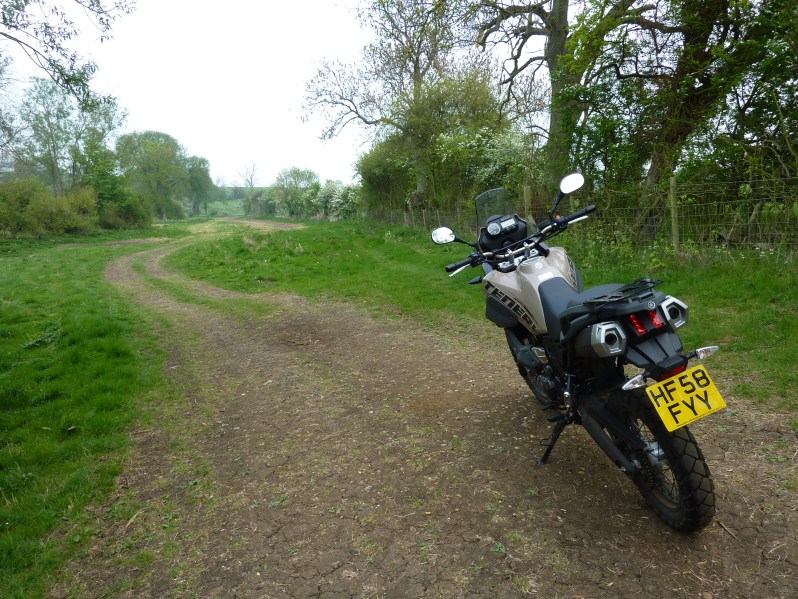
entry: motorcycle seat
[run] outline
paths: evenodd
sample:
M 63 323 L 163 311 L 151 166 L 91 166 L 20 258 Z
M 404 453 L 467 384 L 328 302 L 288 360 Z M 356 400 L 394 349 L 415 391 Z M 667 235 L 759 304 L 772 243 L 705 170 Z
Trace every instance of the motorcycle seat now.
M 547 329 L 549 336 L 559 340 L 563 326 L 561 315 L 568 309 L 579 305 L 596 298 L 613 293 L 625 286 L 621 284 L 605 284 L 590 288 L 581 292 L 576 291 L 562 278 L 557 277 L 544 282 L 538 288 Z

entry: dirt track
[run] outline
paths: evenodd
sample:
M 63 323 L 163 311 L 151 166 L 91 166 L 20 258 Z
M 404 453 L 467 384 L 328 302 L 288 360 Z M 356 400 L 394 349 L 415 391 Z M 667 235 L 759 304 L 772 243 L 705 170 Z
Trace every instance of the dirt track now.
M 487 325 L 471 337 L 449 336 L 406 320 L 373 318 L 359 307 L 278 295 L 241 296 L 185 279 L 164 269 L 160 259 L 177 246 L 169 242 L 110 264 L 106 276 L 123 294 L 161 314 L 169 356 L 168 374 L 180 396 L 172 404 L 153 406 L 158 417 L 134 434 L 134 449 L 110 504 L 96 507 L 97 526 L 102 532 L 87 553 L 67 568 L 50 596 L 191 597 L 608 597 L 775 598 L 798 597 L 797 439 L 782 415 L 759 413 L 737 403 L 724 388 L 731 409 L 693 427 L 716 479 L 719 506 L 715 523 L 698 535 L 679 535 L 658 522 L 633 487 L 575 426 L 567 430 L 547 466 L 537 465 L 549 427 L 505 355 L 501 333 Z M 483 338 L 501 359 L 480 357 L 479 339 Z

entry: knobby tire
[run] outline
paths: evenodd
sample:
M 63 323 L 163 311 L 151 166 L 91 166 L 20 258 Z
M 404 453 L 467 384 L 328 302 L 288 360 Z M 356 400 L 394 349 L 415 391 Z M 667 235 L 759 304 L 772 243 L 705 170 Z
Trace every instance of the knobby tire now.
M 715 513 L 715 501 L 714 484 L 703 454 L 691 432 L 685 427 L 669 433 L 641 389 L 629 399 L 637 408 L 628 422 L 630 427 L 651 449 L 645 452 L 625 451 L 632 460 L 641 463 L 642 468 L 632 475 L 632 479 L 647 502 L 666 524 L 677 530 L 688 532 L 700 530 L 710 523 Z

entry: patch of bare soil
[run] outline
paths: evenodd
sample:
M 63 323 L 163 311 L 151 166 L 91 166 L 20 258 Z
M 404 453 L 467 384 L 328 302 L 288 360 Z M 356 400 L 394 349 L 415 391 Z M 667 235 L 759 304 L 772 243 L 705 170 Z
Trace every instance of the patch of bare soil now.
M 715 523 L 697 535 L 679 535 L 659 522 L 624 475 L 616 470 L 579 427 L 568 428 L 547 466 L 537 464 L 550 426 L 513 367 L 499 330 L 487 326 L 472 338 L 430 331 L 407 319 L 378 319 L 354 305 L 267 294 L 255 297 L 273 307 L 268 316 L 216 307 L 241 296 L 167 273 L 159 260 L 175 246 L 169 244 L 111 263 L 106 275 L 123 293 L 157 311 L 168 320 L 169 376 L 180 393 L 175 403 L 153 406 L 157 418 L 134 434 L 134 446 L 112 501 L 96 508 L 98 534 L 90 549 L 64 570 L 50 597 L 365 597 L 613 597 L 798 598 L 798 536 L 796 532 L 796 437 L 782 415 L 756 412 L 725 393 L 732 408 L 693 427 L 717 482 L 718 511 Z M 198 298 L 215 297 L 212 307 L 170 296 L 131 267 L 142 260 L 150 277 L 167 278 Z
M 122 240 L 110 242 L 107 245 L 110 247 L 118 247 L 128 245 L 140 245 L 154 243 L 162 243 L 170 240 L 170 238 L 160 237 L 155 237 L 151 238 L 138 238 Z

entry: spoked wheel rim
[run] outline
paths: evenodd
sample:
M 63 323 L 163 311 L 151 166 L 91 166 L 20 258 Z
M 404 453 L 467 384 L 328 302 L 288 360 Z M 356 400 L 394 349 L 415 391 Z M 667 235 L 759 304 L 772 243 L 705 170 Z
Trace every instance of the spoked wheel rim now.
M 627 398 L 624 420 L 632 433 L 642 442 L 643 446 L 633 449 L 618 439 L 619 447 L 639 468 L 630 476 L 647 502 L 667 525 L 682 531 L 695 531 L 704 527 L 711 521 L 715 511 L 714 485 L 703 455 L 690 431 L 685 427 L 669 433 L 643 395 L 637 394 Z
M 633 425 L 637 430 L 640 437 L 646 444 L 646 448 L 641 453 L 640 460 L 651 491 L 657 494 L 662 502 L 674 510 L 678 509 L 680 505 L 680 492 L 676 475 L 665 457 L 664 451 L 656 440 L 653 433 L 641 420 L 637 419 Z

